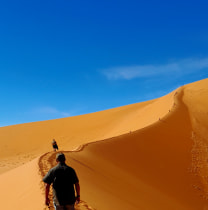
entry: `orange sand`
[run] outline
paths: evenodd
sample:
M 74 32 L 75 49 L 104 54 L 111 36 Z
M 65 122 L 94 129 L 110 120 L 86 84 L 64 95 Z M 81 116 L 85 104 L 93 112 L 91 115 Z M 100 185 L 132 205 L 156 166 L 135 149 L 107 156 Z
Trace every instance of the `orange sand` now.
M 54 137 L 57 141 L 60 150 L 64 150 L 67 157 L 67 163 L 75 168 L 80 179 L 81 191 L 81 202 L 75 209 L 120 210 L 133 209 L 150 210 L 208 210 L 208 87 L 208 78 L 182 87 L 165 96 L 158 99 L 85 115 L 54 120 L 9 126 L 0 128 L 1 145 L 0 150 L 0 203 L 1 209 L 8 210 L 12 209 L 19 210 L 27 209 L 32 210 L 44 210 L 44 189 L 41 181 L 42 177 L 55 163 L 54 159 L 55 153 L 51 151 L 51 142 Z

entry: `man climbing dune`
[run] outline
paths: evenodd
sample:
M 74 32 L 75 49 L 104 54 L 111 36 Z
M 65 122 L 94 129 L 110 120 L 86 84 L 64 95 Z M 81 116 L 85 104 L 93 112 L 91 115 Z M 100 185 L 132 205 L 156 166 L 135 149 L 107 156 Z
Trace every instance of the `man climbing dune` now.
M 53 139 L 52 144 L 53 150 L 56 151 L 58 150 L 58 146 L 56 141 L 54 140 L 56 139 Z
M 57 165 L 51 169 L 49 171 L 43 179 L 43 180 L 46 184 L 45 189 L 45 204 L 49 206 L 50 201 L 48 197 L 50 186 L 52 183 L 53 187 L 53 201 L 55 209 L 56 210 L 74 210 L 74 206 L 75 202 L 79 203 L 80 201 L 80 187 L 78 178 L 74 169 L 65 164 L 65 155 L 62 153 L 58 153 L 56 156 Z M 76 198 L 75 195 L 75 191 L 76 189 Z M 74 191 L 74 187 L 75 185 L 75 190 Z

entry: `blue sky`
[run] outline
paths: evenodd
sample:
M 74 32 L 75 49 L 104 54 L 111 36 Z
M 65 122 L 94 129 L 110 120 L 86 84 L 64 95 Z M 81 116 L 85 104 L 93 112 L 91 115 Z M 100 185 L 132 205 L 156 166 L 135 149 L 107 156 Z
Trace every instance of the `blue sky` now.
M 207 10 L 208 2 L 204 0 L 193 1 L 181 0 L 170 1 L 164 0 L 149 0 L 145 1 L 131 0 L 107 0 L 103 1 L 91 0 L 55 0 L 21 0 L 17 1 L 9 0 L 0 2 L 0 114 L 0 126 L 53 119 L 89 113 L 121 106 L 157 98 L 168 93 L 182 85 L 203 79 L 208 77 L 208 15 Z

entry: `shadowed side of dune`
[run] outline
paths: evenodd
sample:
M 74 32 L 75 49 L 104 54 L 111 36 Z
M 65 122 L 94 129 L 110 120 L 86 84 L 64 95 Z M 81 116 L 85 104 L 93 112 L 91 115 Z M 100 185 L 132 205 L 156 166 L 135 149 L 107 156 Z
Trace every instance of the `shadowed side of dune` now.
M 199 185 L 200 181 L 200 177 L 196 175 L 196 171 L 192 169 L 194 167 L 192 158 L 197 155 L 193 149 L 194 143 L 192 137 L 192 125 L 189 111 L 182 101 L 183 95 L 183 89 L 175 94 L 175 108 L 164 118 L 160 119 L 160 121 L 144 129 L 101 142 L 88 144 L 81 152 L 73 153 L 68 156 L 72 165 L 78 170 L 81 182 L 83 197 L 97 209 L 101 210 L 128 209 L 157 210 L 165 209 L 174 210 L 195 210 L 208 209 L 208 203 L 203 191 Z

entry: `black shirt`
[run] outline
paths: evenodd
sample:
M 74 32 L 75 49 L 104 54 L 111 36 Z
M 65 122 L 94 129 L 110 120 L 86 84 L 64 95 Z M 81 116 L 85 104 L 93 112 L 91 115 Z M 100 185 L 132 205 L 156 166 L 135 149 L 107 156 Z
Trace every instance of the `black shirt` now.
M 58 205 L 69 205 L 74 204 L 76 199 L 75 198 L 74 184 L 78 182 L 79 182 L 78 178 L 74 169 L 68 166 L 64 163 L 59 163 L 58 165 L 51 169 L 49 171 L 43 179 L 44 182 L 50 184 L 54 183 L 53 184 L 53 196 L 54 202 Z

